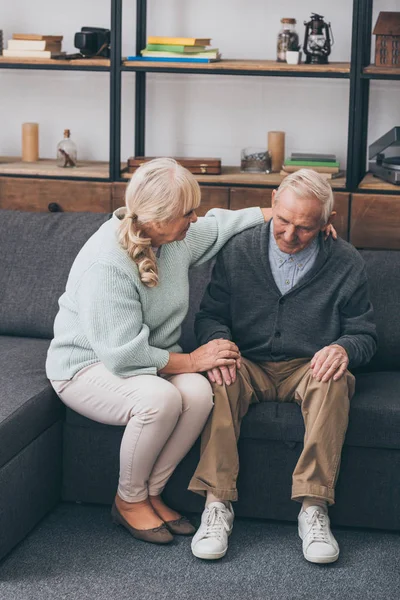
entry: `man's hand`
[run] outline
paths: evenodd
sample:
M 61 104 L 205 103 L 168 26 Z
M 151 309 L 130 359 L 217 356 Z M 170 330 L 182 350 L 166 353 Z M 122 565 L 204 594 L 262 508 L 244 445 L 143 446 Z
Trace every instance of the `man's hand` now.
M 333 377 L 333 381 L 337 381 L 346 372 L 349 360 L 346 350 L 340 345 L 334 344 L 323 348 L 314 355 L 311 362 L 311 369 L 313 373 L 313 377 L 318 381 L 327 382 Z
M 226 367 L 220 367 L 212 369 L 207 371 L 208 380 L 212 383 L 216 383 L 221 386 L 224 383 L 229 386 L 236 381 L 237 370 L 241 365 L 240 359 L 236 361 L 236 364 L 230 365 Z

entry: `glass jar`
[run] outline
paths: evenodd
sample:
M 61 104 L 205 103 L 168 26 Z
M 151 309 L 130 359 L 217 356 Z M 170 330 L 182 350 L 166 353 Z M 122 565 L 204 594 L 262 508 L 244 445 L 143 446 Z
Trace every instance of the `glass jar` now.
M 57 146 L 57 165 L 60 167 L 66 168 L 77 167 L 77 151 L 76 144 L 71 140 L 70 135 L 70 130 L 66 129 L 64 132 L 64 139 L 59 142 Z
M 281 18 L 282 28 L 278 35 L 277 42 L 277 62 L 286 62 L 286 50 L 299 50 L 299 38 L 295 28 L 296 23 L 296 19 L 292 18 Z
M 246 173 L 271 173 L 271 157 L 270 153 L 263 148 L 248 147 L 241 150 L 241 172 Z

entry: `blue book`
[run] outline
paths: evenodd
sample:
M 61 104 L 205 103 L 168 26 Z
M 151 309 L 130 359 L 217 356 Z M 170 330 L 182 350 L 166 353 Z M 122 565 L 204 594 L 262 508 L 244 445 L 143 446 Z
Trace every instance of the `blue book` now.
M 195 63 L 208 63 L 215 62 L 220 59 L 196 58 L 185 58 L 187 57 L 181 58 L 182 57 L 172 58 L 162 57 L 162 58 L 138 56 L 128 56 L 125 60 L 132 61 L 155 62 L 172 62 Z

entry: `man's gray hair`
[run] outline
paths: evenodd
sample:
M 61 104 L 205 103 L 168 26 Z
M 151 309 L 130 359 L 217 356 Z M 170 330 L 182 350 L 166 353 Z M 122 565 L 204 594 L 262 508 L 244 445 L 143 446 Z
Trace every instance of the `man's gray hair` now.
M 325 178 L 320 174 L 310 169 L 301 169 L 285 177 L 277 190 L 275 197 L 275 202 L 277 202 L 281 193 L 286 189 L 290 189 L 295 193 L 298 198 L 303 199 L 307 197 L 313 196 L 321 203 L 322 209 L 322 224 L 326 224 L 333 209 L 334 199 L 331 186 Z

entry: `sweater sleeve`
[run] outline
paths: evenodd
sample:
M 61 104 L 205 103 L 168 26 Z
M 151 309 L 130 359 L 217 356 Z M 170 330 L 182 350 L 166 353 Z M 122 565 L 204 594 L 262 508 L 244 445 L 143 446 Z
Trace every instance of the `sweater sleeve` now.
M 224 265 L 223 253 L 219 253 L 218 257 L 212 273 L 212 277 L 201 302 L 200 309 L 195 318 L 195 332 L 198 343 L 202 345 L 214 339 L 222 338 L 232 340 L 231 327 L 231 317 L 230 294 L 229 286 Z
M 367 278 L 365 269 L 363 269 L 359 284 L 350 298 L 342 309 L 341 316 L 341 335 L 339 339 L 331 343 L 341 345 L 347 352 L 349 359 L 349 368 L 355 368 L 367 364 L 371 359 L 376 351 L 377 345 L 377 340 L 376 327 L 374 321 L 373 309 L 369 297 Z
M 100 361 L 114 374 L 123 377 L 127 377 L 137 373 L 137 369 L 146 369 L 146 373 L 156 375 L 158 370 L 164 367 L 169 359 L 169 352 L 165 350 L 151 346 L 149 342 L 150 328 L 143 322 L 142 309 L 138 293 L 131 278 L 121 270 L 113 266 L 96 262 L 83 276 L 79 285 L 76 295 L 78 314 L 83 332 Z
M 256 207 L 233 211 L 222 209 L 213 209 L 208 212 L 205 217 L 201 217 L 189 229 L 185 242 L 189 251 L 190 257 L 190 266 L 196 266 L 213 258 L 229 239 L 233 236 L 247 229 L 263 223 L 264 219 L 261 209 Z

